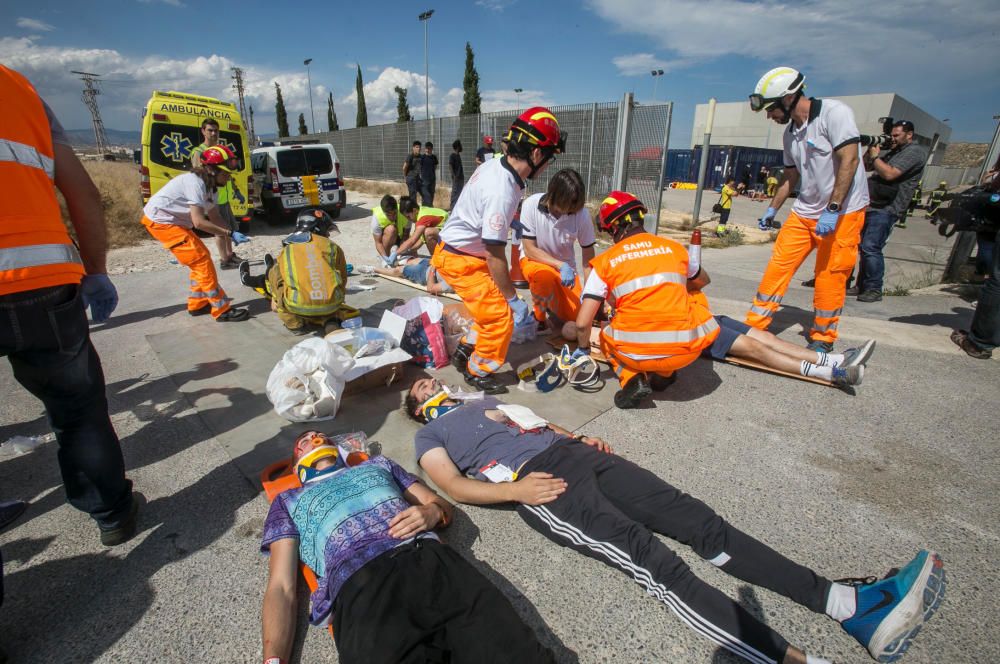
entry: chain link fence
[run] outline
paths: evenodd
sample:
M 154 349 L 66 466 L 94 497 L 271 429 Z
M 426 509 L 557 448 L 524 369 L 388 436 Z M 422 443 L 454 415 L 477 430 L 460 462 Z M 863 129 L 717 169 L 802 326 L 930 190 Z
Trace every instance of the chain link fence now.
M 626 95 L 619 103 L 597 103 L 552 107 L 562 130 L 568 133 L 567 150 L 537 178 L 528 182 L 527 194 L 543 192 L 551 175 L 562 168 L 575 168 L 587 184 L 588 197 L 591 201 L 600 200 L 611 189 L 623 187 L 645 201 L 651 210 L 656 208 L 662 188 L 662 154 L 666 147 L 671 105 L 637 106 L 630 95 Z M 506 110 L 477 115 L 453 116 L 311 134 L 283 139 L 285 143 L 307 140 L 333 144 L 337 152 L 343 177 L 403 182 L 403 163 L 414 141 L 432 142 L 439 161 L 437 186 L 450 186 L 452 182 L 448 161 L 454 140 L 460 140 L 463 146 L 462 159 L 466 180 L 475 169 L 475 155 L 485 135 L 494 136 L 498 148 L 500 139 L 519 114 L 520 110 Z

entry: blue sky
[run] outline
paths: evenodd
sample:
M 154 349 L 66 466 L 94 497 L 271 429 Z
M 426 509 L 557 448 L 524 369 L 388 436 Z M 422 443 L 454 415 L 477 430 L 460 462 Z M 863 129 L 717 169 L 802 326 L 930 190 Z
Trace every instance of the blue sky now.
M 395 85 L 408 88 L 412 113 L 424 117 L 424 33 L 416 15 L 427 8 L 436 10 L 429 23 L 430 101 L 431 115 L 455 115 L 460 104 L 466 40 L 474 47 L 485 111 L 518 107 L 514 88 L 522 88 L 521 107 L 534 103 L 558 105 L 618 100 L 625 91 L 634 91 L 640 103 L 653 101 L 652 68 L 666 70 L 656 89 L 656 101 L 676 101 L 672 147 L 688 147 L 694 106 L 713 96 L 722 101 L 745 100 L 759 75 L 776 64 L 797 66 L 806 73 L 811 95 L 830 95 L 896 92 L 937 117 L 950 119 L 954 141 L 989 141 L 995 126 L 992 116 L 1000 112 L 1000 14 L 991 0 L 909 0 L 903 13 L 896 3 L 873 3 L 863 0 L 781 2 L 730 0 L 588 0 L 582 2 L 526 0 L 343 2 L 330 1 L 209 3 L 186 0 L 128 0 L 80 2 L 39 0 L 5 4 L 0 10 L 0 61 L 24 73 L 33 81 L 68 129 L 90 127 L 89 116 L 80 99 L 81 82 L 68 71 L 74 69 L 104 74 L 100 105 L 106 128 L 137 130 L 140 110 L 153 89 L 174 89 L 233 99 L 229 67 L 246 69 L 248 102 L 254 106 L 258 134 L 274 133 L 274 81 L 280 82 L 292 123 L 300 111 L 310 117 L 304 58 L 312 57 L 311 75 L 317 125 L 324 130 L 327 93 L 332 90 L 341 127 L 353 126 L 356 106 L 354 92 L 355 62 L 362 66 L 370 124 L 395 120 Z

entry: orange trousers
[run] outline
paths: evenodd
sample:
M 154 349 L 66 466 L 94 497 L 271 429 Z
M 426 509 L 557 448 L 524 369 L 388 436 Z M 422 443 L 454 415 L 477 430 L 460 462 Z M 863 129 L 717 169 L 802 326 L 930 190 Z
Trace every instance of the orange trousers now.
M 144 216 L 142 222 L 151 236 L 157 240 L 176 257 L 179 263 L 190 269 L 190 290 L 187 303 L 188 311 L 195 311 L 203 308 L 206 304 L 210 305 L 213 318 L 217 318 L 231 308 L 231 302 L 219 282 L 211 255 L 201 240 L 192 230 L 169 224 L 159 224 L 153 222 Z
M 469 358 L 468 371 L 473 375 L 482 376 L 498 371 L 506 358 L 514 327 L 511 309 L 490 275 L 485 259 L 457 254 L 444 250 L 444 244 L 439 242 L 435 250 L 431 264 L 462 300 L 472 315 L 474 322 L 472 329 L 468 335 L 462 338 L 461 342 L 474 345 L 475 349 Z
M 581 300 L 581 283 L 578 275 L 572 288 L 562 285 L 560 273 L 557 269 L 543 263 L 522 257 L 520 264 L 523 273 L 528 282 L 533 301 L 535 317 L 540 321 L 545 321 L 547 313 L 553 315 L 563 322 L 575 321 Z
M 817 220 L 802 217 L 792 211 L 780 230 L 774 246 L 772 256 L 763 276 L 745 321 L 748 325 L 763 330 L 768 328 L 794 274 L 810 252 L 816 249 L 814 304 L 814 321 L 809 333 L 812 340 L 833 343 L 837 338 L 839 320 L 845 299 L 846 282 L 855 265 L 865 213 L 864 209 L 842 215 L 833 233 L 821 238 L 814 231 Z
M 701 351 L 663 357 L 656 357 L 641 359 L 632 358 L 618 351 L 614 345 L 614 340 L 606 336 L 603 329 L 600 336 L 600 346 L 603 353 L 606 357 L 619 380 L 621 387 L 625 387 L 628 382 L 639 373 L 654 373 L 667 377 L 694 362 L 700 355 Z

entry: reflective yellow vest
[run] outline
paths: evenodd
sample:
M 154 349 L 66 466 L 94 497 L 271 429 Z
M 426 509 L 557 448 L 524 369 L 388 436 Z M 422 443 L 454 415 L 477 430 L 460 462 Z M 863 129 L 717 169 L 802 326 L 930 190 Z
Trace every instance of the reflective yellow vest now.
M 302 317 L 320 317 L 333 315 L 343 306 L 347 276 L 345 259 L 339 246 L 324 236 L 313 235 L 310 242 L 289 244 L 284 247 L 275 267 L 279 270 L 281 293 L 278 306 L 288 312 Z
M 393 224 L 379 204 L 373 208 L 373 212 L 379 224 L 380 228 L 384 229 Z M 395 225 L 397 230 L 397 236 L 402 238 L 407 227 L 410 222 L 404 215 L 397 210 L 397 213 Z

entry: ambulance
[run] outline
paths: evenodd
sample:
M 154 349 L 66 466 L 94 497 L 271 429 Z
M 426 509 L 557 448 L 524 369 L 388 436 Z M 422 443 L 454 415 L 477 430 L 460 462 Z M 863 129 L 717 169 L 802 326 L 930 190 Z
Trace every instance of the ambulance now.
M 203 140 L 200 129 L 203 119 L 213 118 L 219 123 L 221 143 L 229 147 L 240 161 L 240 171 L 234 174 L 231 183 L 230 207 L 237 221 L 244 225 L 250 221 L 253 208 L 259 205 L 250 175 L 250 163 L 245 125 L 234 103 L 198 95 L 172 91 L 154 91 L 142 113 L 142 142 L 140 168 L 143 204 L 169 180 L 191 170 L 190 154 Z

